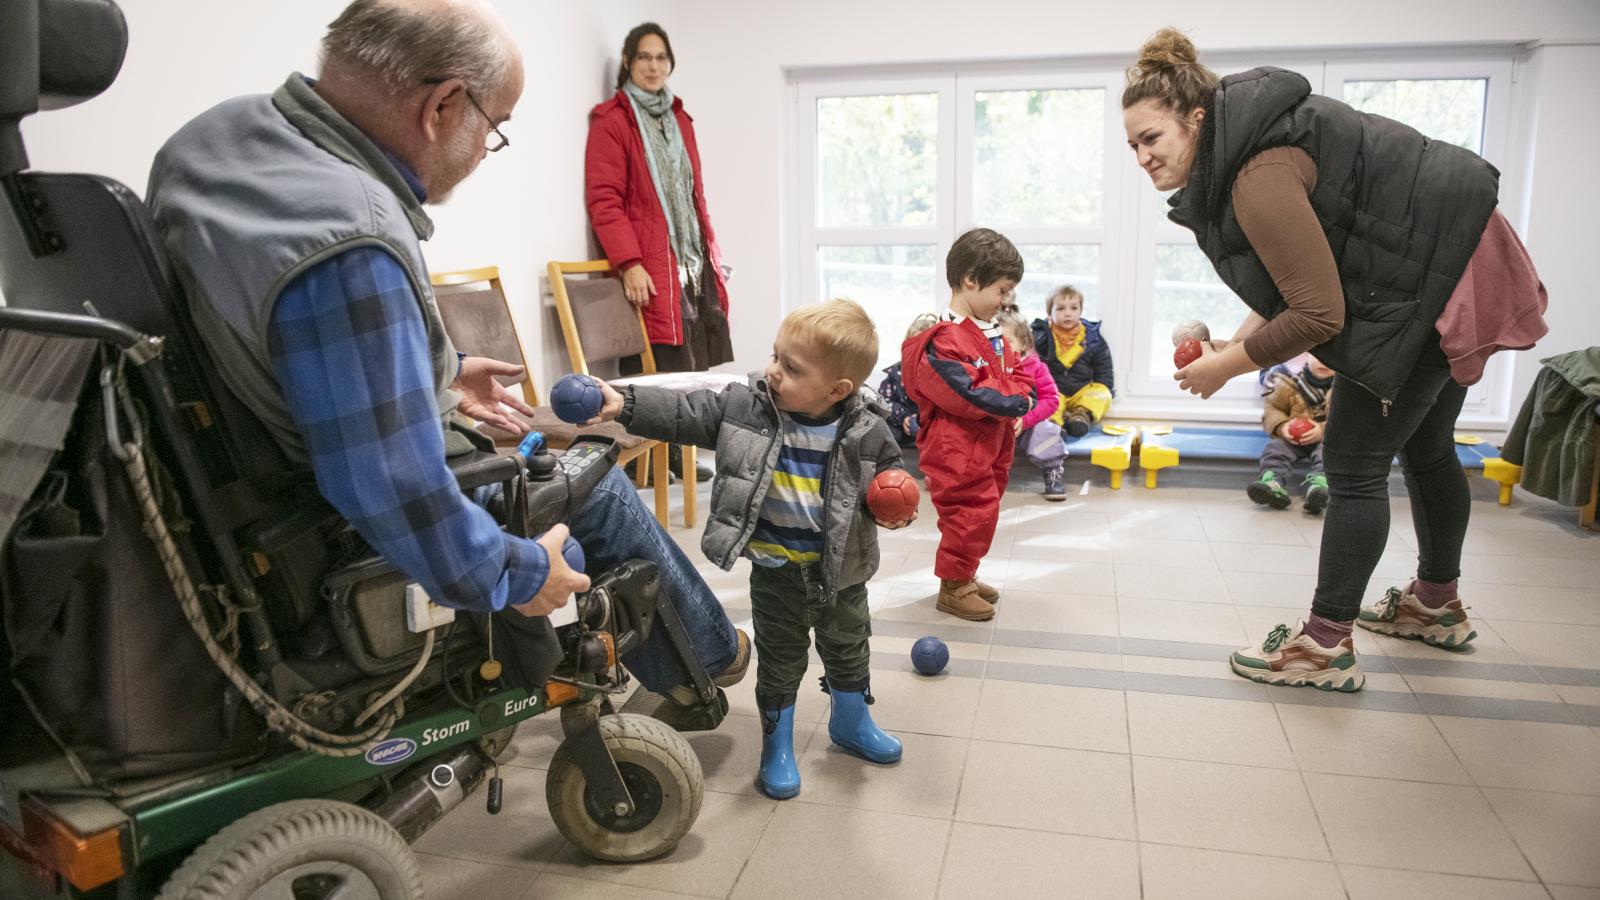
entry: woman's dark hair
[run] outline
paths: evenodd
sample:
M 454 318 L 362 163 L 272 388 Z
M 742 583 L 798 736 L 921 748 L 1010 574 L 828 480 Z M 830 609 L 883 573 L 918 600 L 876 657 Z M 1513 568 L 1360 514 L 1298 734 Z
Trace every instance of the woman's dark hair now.
M 654 22 L 645 22 L 633 28 L 627 35 L 624 41 L 621 54 L 621 62 L 616 81 L 616 89 L 620 90 L 629 82 L 631 65 L 638 52 L 639 44 L 646 35 L 654 35 L 660 38 L 664 45 L 668 60 L 674 71 L 677 65 L 670 40 L 662 27 Z
M 1141 46 L 1139 59 L 1127 72 L 1128 81 L 1122 96 L 1122 107 L 1126 109 L 1146 99 L 1151 99 L 1181 117 L 1186 116 L 1195 109 L 1209 107 L 1219 83 L 1218 76 L 1199 62 L 1195 45 L 1181 31 L 1168 27 L 1159 31 Z

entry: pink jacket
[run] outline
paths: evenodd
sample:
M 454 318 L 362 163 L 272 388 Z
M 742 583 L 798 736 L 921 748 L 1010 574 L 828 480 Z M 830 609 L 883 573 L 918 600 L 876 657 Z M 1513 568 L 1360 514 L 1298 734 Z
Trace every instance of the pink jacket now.
M 1019 371 L 1031 380 L 1036 387 L 1037 403 L 1021 420 L 1023 429 L 1027 430 L 1054 415 L 1060 405 L 1060 394 L 1047 366 L 1034 354 L 1029 354 L 1021 359 L 1017 367 Z
M 1491 217 L 1466 268 L 1436 325 L 1454 380 L 1467 387 L 1481 380 L 1488 358 L 1500 349 L 1529 349 L 1549 331 L 1542 317 L 1547 307 L 1547 293 L 1522 242 L 1502 214 L 1497 210 Z

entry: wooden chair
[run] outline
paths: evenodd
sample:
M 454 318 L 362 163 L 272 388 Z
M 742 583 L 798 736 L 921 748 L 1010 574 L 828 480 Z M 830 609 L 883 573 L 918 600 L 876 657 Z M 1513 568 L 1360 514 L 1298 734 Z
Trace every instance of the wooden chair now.
M 616 386 L 631 384 L 656 386 L 685 392 L 702 388 L 719 389 L 741 378 L 727 374 L 702 372 L 658 373 L 641 311 L 627 301 L 620 278 L 611 273 L 611 263 L 604 259 L 578 262 L 549 262 L 547 270 L 573 372 L 588 374 L 590 365 L 636 355 L 641 357 L 643 374 L 611 381 Z M 681 446 L 683 461 L 684 525 L 692 528 L 697 520 L 696 448 L 692 445 Z M 661 446 L 652 451 L 652 474 L 659 492 L 666 480 L 669 447 Z
M 521 365 L 524 371 L 521 377 L 500 379 L 508 388 L 519 384 L 524 401 L 536 410 L 532 420 L 513 412 L 513 416 L 527 422 L 532 429 L 543 432 L 550 449 L 567 449 L 581 433 L 601 435 L 616 440 L 620 449 L 619 465 L 637 458 L 648 461 L 659 442 L 633 436 L 614 423 L 582 427 L 560 421 L 549 407 L 540 404 L 531 372 L 501 282 L 497 265 L 430 275 L 444 328 L 459 351 Z M 483 423 L 478 429 L 495 440 L 498 447 L 514 449 L 523 437 Z M 664 480 L 656 489 L 655 504 L 656 517 L 663 526 L 668 525 L 669 505 Z

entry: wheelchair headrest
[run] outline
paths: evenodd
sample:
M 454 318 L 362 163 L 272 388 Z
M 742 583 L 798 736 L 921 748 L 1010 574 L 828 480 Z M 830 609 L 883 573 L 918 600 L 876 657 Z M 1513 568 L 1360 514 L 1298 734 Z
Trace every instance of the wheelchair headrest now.
M 20 138 L 19 124 L 21 119 L 39 110 L 61 109 L 94 97 L 110 86 L 122 66 L 127 46 L 127 26 L 122 11 L 110 0 L 0 0 L 0 176 L 26 169 L 28 160 Z

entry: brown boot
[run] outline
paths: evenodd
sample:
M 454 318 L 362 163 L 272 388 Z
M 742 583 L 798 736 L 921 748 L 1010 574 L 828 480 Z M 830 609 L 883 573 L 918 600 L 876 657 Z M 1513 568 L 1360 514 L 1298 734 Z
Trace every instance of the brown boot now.
M 981 599 L 990 604 L 996 604 L 1000 598 L 1000 591 L 997 589 L 975 578 L 974 583 L 976 586 L 977 592 Z
M 981 597 L 975 580 L 956 580 L 942 579 L 937 604 L 938 611 L 969 621 L 985 621 L 995 617 L 995 608 Z

